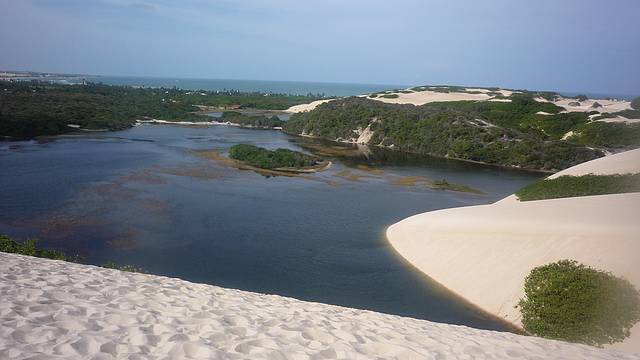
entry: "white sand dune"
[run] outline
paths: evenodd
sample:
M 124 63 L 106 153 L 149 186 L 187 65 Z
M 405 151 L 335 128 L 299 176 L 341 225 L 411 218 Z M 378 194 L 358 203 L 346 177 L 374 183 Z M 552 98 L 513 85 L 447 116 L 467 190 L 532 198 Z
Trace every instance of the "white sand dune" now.
M 408 93 L 393 93 L 399 96 L 396 98 L 386 98 L 379 96 L 372 99 L 386 103 L 401 104 L 412 104 L 417 106 L 433 102 L 442 102 L 467 100 L 478 101 L 483 101 L 493 98 L 485 93 L 476 94 L 463 92 L 450 92 L 448 93 L 427 90 L 423 91 L 419 91 Z
M 514 306 L 523 295 L 524 279 L 534 267 L 564 259 L 572 259 L 626 278 L 640 290 L 640 224 L 637 219 L 640 209 L 640 193 L 632 193 L 536 201 L 520 202 L 513 195 L 494 204 L 450 209 L 419 214 L 398 222 L 387 229 L 387 237 L 395 249 L 418 269 L 478 306 L 515 324 L 520 324 L 520 313 Z M 568 169 L 552 176 L 570 175 L 632 173 L 640 172 L 640 149 L 594 160 Z M 640 323 L 632 329 L 631 337 L 612 347 L 640 353 Z
M 158 276 L 130 273 L 64 262 L 0 253 L 0 359 L 294 359 L 613 359 L 640 359 L 640 355 L 635 355 L 531 337 L 481 330 L 298 300 L 277 296 L 227 289 Z
M 292 106 L 286 110 L 284 111 L 290 113 L 307 112 L 313 110 L 318 106 L 324 103 L 334 100 L 335 99 L 327 99 L 323 100 L 317 100 L 307 104 L 301 104 Z
M 596 120 L 597 121 L 607 122 L 630 123 L 636 123 L 640 122 L 640 118 L 628 118 L 621 116 L 618 115 L 613 117 Z
M 577 101 L 576 99 L 568 98 L 560 98 L 559 100 L 552 102 L 556 105 L 565 108 L 567 112 L 584 112 L 597 111 L 601 113 L 612 113 L 632 109 L 630 101 L 599 99 L 590 99 L 583 101 Z M 595 108 L 593 106 L 596 102 L 602 106 Z

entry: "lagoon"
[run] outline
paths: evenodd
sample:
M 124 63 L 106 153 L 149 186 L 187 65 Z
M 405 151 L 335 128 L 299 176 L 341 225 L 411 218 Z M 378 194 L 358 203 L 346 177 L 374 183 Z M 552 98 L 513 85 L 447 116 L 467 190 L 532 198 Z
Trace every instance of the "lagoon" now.
M 218 126 L 141 125 L 125 131 L 57 137 L 37 141 L 0 143 L 0 232 L 16 237 L 39 237 L 43 246 L 55 247 L 83 256 L 85 262 L 98 265 L 109 261 L 137 266 L 151 273 L 244 290 L 288 296 L 295 298 L 487 329 L 506 330 L 505 325 L 485 315 L 413 268 L 394 252 L 384 236 L 385 227 L 411 215 L 437 209 L 490 203 L 508 195 L 541 175 L 449 160 L 403 154 L 381 149 L 344 146 L 293 137 L 277 131 Z M 215 151 L 223 155 L 233 144 L 248 143 L 272 149 L 280 147 L 316 153 L 333 161 L 328 170 L 312 175 L 267 177 L 251 171 L 234 168 L 201 155 L 200 151 Z M 416 179 L 445 180 L 482 190 L 481 194 L 430 189 Z

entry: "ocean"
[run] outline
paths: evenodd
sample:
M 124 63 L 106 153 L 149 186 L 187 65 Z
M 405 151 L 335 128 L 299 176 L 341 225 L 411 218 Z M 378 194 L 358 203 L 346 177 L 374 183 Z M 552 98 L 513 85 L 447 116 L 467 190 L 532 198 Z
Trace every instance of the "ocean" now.
M 318 82 L 269 81 L 257 80 L 206 79 L 172 78 L 150 77 L 96 76 L 87 76 L 86 81 L 99 82 L 111 85 L 141 86 L 150 87 L 176 87 L 191 90 L 208 90 L 212 91 L 221 90 L 236 90 L 244 92 L 261 92 L 291 94 L 295 95 L 320 94 L 327 96 L 351 96 L 392 89 L 406 88 L 408 85 L 378 84 L 332 83 Z M 81 78 L 68 81 L 81 81 Z

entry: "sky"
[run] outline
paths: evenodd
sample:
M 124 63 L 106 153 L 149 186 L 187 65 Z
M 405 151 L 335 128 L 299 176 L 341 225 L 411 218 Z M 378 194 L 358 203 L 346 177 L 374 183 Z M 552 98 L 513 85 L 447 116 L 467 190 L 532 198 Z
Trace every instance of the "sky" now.
M 640 0 L 495 0 L 475 1 L 441 0 L 328 0 L 320 1 L 286 0 L 0 0 L 0 69 L 104 75 L 333 82 L 412 85 L 432 84 L 494 86 L 521 89 L 635 95 L 640 95 Z

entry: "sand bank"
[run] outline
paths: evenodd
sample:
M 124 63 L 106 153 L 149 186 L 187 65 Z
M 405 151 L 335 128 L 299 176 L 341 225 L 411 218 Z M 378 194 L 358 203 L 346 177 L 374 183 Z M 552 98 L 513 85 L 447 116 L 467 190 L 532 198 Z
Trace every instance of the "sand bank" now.
M 480 330 L 329 305 L 301 301 L 290 298 L 239 291 L 158 276 L 130 273 L 64 262 L 0 253 L 0 317 L 0 358 L 5 359 L 330 359 L 461 359 L 465 358 L 508 359 L 640 359 L 640 356 L 518 335 Z
M 640 230 L 637 215 L 640 211 L 640 193 L 634 193 L 522 202 L 511 196 L 494 204 L 450 209 L 419 214 L 398 222 L 387 229 L 387 237 L 395 249 L 418 269 L 478 306 L 515 324 L 520 325 L 520 313 L 514 306 L 523 295 L 524 279 L 534 267 L 563 259 L 572 259 L 626 278 L 640 289 L 640 244 L 638 237 Z M 598 159 L 570 168 L 552 176 L 640 172 L 640 149 Z M 635 325 L 630 338 L 614 347 L 640 353 L 640 325 Z

